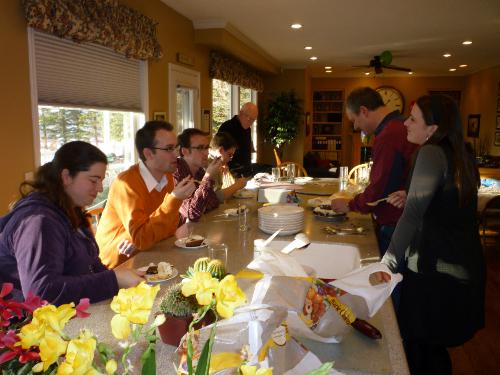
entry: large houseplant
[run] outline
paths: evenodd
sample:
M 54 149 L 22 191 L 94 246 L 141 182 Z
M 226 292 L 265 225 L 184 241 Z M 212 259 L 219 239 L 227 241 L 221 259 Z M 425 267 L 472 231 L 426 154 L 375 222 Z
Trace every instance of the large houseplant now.
M 269 101 L 265 119 L 266 127 L 266 140 L 270 141 L 280 154 L 282 145 L 291 142 L 296 136 L 298 131 L 301 118 L 303 114 L 300 100 L 293 90 L 288 92 L 282 92 Z

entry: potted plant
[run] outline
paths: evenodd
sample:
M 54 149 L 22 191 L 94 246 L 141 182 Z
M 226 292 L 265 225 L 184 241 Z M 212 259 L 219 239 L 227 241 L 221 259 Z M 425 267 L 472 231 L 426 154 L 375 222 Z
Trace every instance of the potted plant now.
M 270 141 L 277 150 L 281 157 L 282 152 L 281 146 L 295 139 L 298 131 L 300 120 L 303 114 L 300 101 L 293 90 L 288 92 L 282 92 L 273 99 L 269 100 L 267 114 L 265 120 L 267 126 L 266 129 L 266 140 Z
M 167 344 L 171 345 L 178 346 L 182 337 L 188 330 L 189 325 L 193 319 L 193 314 L 198 310 L 198 305 L 195 298 L 183 296 L 181 289 L 182 285 L 180 282 L 169 287 L 164 296 L 159 306 L 160 312 L 164 314 L 165 318 L 165 322 L 161 325 L 158 328 L 162 341 Z
M 188 330 L 189 326 L 193 319 L 193 315 L 199 311 L 200 306 L 197 302 L 194 296 L 185 297 L 182 293 L 182 283 L 172 285 L 168 288 L 159 306 L 160 311 L 165 317 L 165 322 L 158 328 L 162 341 L 167 344 L 178 346 L 182 337 Z M 197 272 L 208 272 L 211 276 L 220 280 L 226 275 L 225 267 L 221 261 L 216 259 L 212 260 L 207 257 L 203 257 L 196 260 L 193 266 L 188 268 L 185 275 L 180 276 L 184 279 L 189 279 Z M 205 317 L 196 327 L 200 327 L 210 324 L 215 320 L 215 316 L 210 312 Z

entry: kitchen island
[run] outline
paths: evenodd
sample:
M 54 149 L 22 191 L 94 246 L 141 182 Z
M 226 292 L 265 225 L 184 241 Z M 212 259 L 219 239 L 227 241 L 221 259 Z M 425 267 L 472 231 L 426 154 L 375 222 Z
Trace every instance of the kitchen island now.
M 368 321 L 380 330 L 383 336 L 382 340 L 371 340 L 353 329 L 346 335 L 341 343 L 325 344 L 297 338 L 323 361 L 334 361 L 336 369 L 347 374 L 409 374 L 399 332 L 391 301 L 389 299 L 374 317 Z M 191 233 L 205 237 L 209 243 L 225 243 L 228 248 L 227 271 L 233 274 L 250 263 L 254 256 L 253 239 L 269 237 L 258 228 L 257 209 L 262 205 L 254 199 L 232 199 L 215 210 L 204 215 L 199 222 L 186 224 L 180 229 L 184 234 Z M 350 213 L 345 224 L 359 226 L 368 230 L 361 235 L 328 235 L 323 229 L 328 223 L 317 220 L 312 213 L 312 209 L 305 207 L 305 232 L 313 242 L 324 242 L 353 245 L 358 249 L 362 265 L 378 261 L 379 254 L 370 216 Z M 157 244 L 150 251 L 141 252 L 119 267 L 137 268 L 161 261 L 169 261 L 182 274 L 198 257 L 207 256 L 207 247 L 196 249 L 183 249 L 175 246 L 175 238 L 170 238 Z M 103 341 L 110 343 L 117 343 L 111 335 L 109 322 L 114 314 L 111 310 L 108 301 L 92 305 L 89 310 L 91 317 L 72 321 L 72 330 L 82 326 L 89 327 Z M 177 360 L 175 348 L 159 341 L 157 345 L 157 374 L 176 374 L 172 363 Z M 249 230 L 240 232 L 237 217 L 227 217 L 223 215 L 225 209 L 237 207 L 238 204 L 245 204 L 249 209 L 248 220 Z M 158 304 L 167 286 L 181 279 L 177 277 L 163 284 L 152 312 L 158 311 Z M 284 236 L 277 239 L 291 241 L 294 236 Z M 334 255 L 324 261 L 336 261 Z M 130 360 L 138 361 L 138 352 Z

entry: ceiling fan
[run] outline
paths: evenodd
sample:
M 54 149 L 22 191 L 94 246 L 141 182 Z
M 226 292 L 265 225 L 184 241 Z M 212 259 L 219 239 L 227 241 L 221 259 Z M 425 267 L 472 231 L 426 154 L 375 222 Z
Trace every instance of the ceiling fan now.
M 361 68 L 374 68 L 375 74 L 383 73 L 383 68 L 408 72 L 412 72 L 412 69 L 393 65 L 391 65 L 392 59 L 392 53 L 389 51 L 384 51 L 379 55 L 375 55 L 370 61 L 368 65 L 358 65 L 352 67 Z

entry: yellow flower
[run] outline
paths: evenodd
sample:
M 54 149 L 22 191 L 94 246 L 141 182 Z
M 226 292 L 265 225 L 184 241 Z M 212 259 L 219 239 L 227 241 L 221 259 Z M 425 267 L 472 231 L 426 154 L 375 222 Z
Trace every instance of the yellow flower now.
M 226 318 L 230 318 L 233 314 L 235 308 L 242 305 L 246 303 L 246 297 L 242 290 L 239 287 L 234 276 L 235 275 L 227 275 L 219 284 L 216 292 L 217 308 L 217 312 L 221 317 Z
M 113 359 L 109 360 L 108 360 L 105 367 L 106 367 L 106 373 L 109 374 L 113 374 L 116 372 L 117 368 L 117 362 Z
M 213 295 L 216 291 L 219 281 L 215 278 L 213 278 L 211 274 L 207 272 L 195 272 L 191 279 L 184 279 L 182 285 L 182 294 L 187 297 L 196 294 L 196 299 L 199 304 L 204 306 L 209 305 L 212 301 Z
M 131 332 L 130 322 L 129 322 L 127 318 L 120 315 L 121 314 L 117 314 L 112 318 L 111 322 L 111 325 L 112 333 L 114 337 L 120 340 L 126 340 L 129 336 Z
M 257 366 L 243 365 L 240 368 L 242 375 L 272 375 L 272 368 L 261 368 L 257 370 Z
M 211 354 L 209 374 L 216 373 L 225 369 L 232 368 L 238 368 L 242 362 L 241 353 L 223 352 L 221 353 Z
M 111 309 L 123 317 L 127 318 L 129 322 L 137 324 L 143 324 L 147 323 L 150 312 L 156 296 L 160 288 L 159 285 L 152 287 L 143 282 L 137 286 L 126 289 L 120 289 L 118 295 L 114 297 L 111 303 Z
M 45 324 L 41 324 L 37 318 L 33 318 L 30 324 L 23 325 L 18 335 L 20 339 L 20 344 L 23 349 L 27 349 L 33 346 L 39 346 L 41 340 L 45 334 Z
M 43 363 L 43 370 L 46 371 L 48 367 L 57 361 L 61 355 L 63 355 L 66 351 L 67 346 L 67 342 L 62 339 L 58 334 L 48 331 L 46 331 L 43 339 L 41 340 L 39 348 L 40 350 L 40 358 Z
M 56 307 L 53 305 L 47 305 L 37 309 L 33 312 L 33 317 L 37 319 L 41 322 L 46 323 L 52 330 L 60 335 L 64 334 L 62 331 L 69 320 L 76 315 L 76 311 L 73 303 L 69 304 L 66 304 Z
M 81 375 L 86 375 L 94 371 L 92 365 L 94 357 L 94 353 L 96 348 L 96 340 L 86 331 L 82 331 L 79 338 L 71 340 L 68 345 L 67 348 L 65 361 L 58 367 L 58 375 L 68 374 Z

